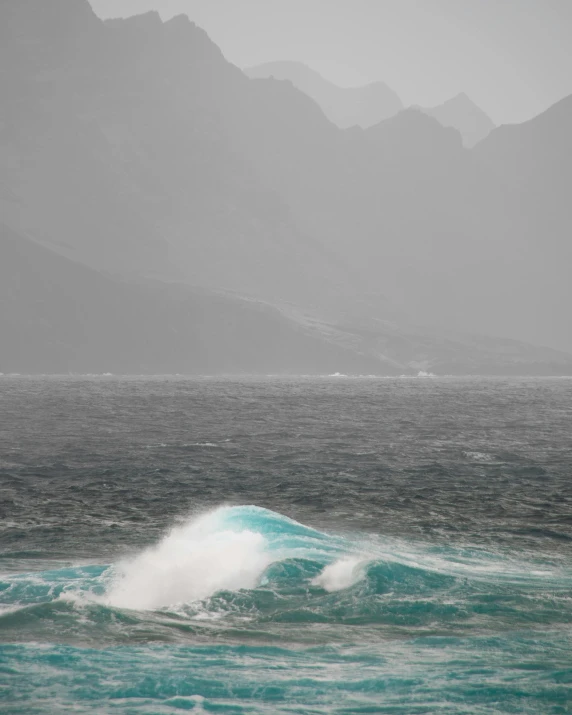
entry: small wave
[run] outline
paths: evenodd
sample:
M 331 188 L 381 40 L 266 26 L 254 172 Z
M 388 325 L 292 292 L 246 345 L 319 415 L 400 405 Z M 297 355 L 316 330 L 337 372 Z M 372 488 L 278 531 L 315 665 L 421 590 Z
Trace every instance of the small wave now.
M 150 444 L 145 446 L 146 449 L 180 449 L 203 448 L 216 448 L 219 446 L 217 443 L 209 442 L 192 442 L 194 443 L 172 444 L 162 443 L 154 444 Z M 231 441 L 229 440 L 225 440 L 226 442 Z
M 468 459 L 476 462 L 487 463 L 494 463 L 497 461 L 493 456 L 489 454 L 484 452 L 474 451 L 467 451 L 462 454 Z
M 323 587 L 327 592 L 337 592 L 349 588 L 365 576 L 365 567 L 367 563 L 363 558 L 357 557 L 347 557 L 338 560 L 324 568 L 324 569 L 317 577 L 313 579 L 312 584 Z

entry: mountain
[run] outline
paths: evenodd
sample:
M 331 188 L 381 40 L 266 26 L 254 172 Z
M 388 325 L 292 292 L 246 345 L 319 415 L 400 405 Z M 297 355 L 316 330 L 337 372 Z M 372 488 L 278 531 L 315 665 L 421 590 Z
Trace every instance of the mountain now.
M 548 343 L 570 350 L 570 324 L 571 284 L 569 270 L 572 260 L 572 216 L 569 199 L 572 186 L 572 133 L 572 95 L 565 98 L 534 119 L 519 125 L 504 125 L 495 130 L 473 150 L 475 157 L 503 188 L 508 211 L 514 216 L 520 237 L 519 254 L 526 266 L 528 283 L 530 290 L 529 321 L 542 325 Z
M 482 110 L 464 93 L 460 93 L 442 104 L 432 108 L 420 108 L 424 113 L 435 118 L 445 127 L 452 127 L 458 130 L 463 138 L 464 146 L 471 148 L 488 136 L 495 126 L 486 113 Z
M 326 374 L 337 371 L 394 373 L 396 368 L 329 341 L 318 332 L 295 323 L 268 306 L 251 301 L 242 301 L 191 289 L 183 285 L 144 281 L 120 281 L 77 263 L 50 250 L 0 224 L 0 373 L 144 373 L 164 374 L 277 373 Z
M 220 288 L 276 301 L 302 300 L 309 304 L 320 302 L 324 292 L 343 294 L 350 279 L 339 259 L 294 223 L 289 207 L 278 192 L 269 188 L 242 147 L 234 139 L 233 113 L 238 118 L 255 93 L 242 73 L 226 61 L 204 32 L 182 16 L 163 24 L 157 13 L 105 24 L 95 18 L 84 0 L 59 0 L 55 5 L 29 0 L 24 3 L 56 18 L 39 26 L 33 44 L 39 56 L 57 50 L 55 69 L 18 63 L 29 47 L 28 18 L 15 0 L 0 4 L 0 26 L 12 28 L 2 48 L 10 71 L 0 74 L 0 90 L 6 99 L 0 107 L 0 210 L 5 222 L 66 253 L 70 257 L 108 272 L 187 280 L 207 288 Z M 304 98 L 304 121 L 313 113 L 322 122 L 320 110 Z M 78 52 L 63 28 L 76 38 L 89 38 Z
M 273 78 L 277 80 L 288 80 L 298 89 L 313 99 L 321 108 L 327 117 L 340 128 L 359 126 L 366 128 L 398 113 L 404 107 L 397 94 L 381 81 L 354 88 L 342 88 L 326 80 L 318 73 L 302 63 L 289 61 L 267 63 L 246 69 L 245 73 L 251 78 Z
M 538 359 L 538 349 L 524 342 L 572 349 L 572 326 L 561 310 L 551 315 L 556 300 L 566 302 L 568 282 L 550 281 L 537 260 L 546 237 L 529 233 L 514 201 L 514 185 L 476 150 L 464 149 L 459 133 L 417 110 L 405 110 L 369 128 L 338 129 L 311 98 L 286 81 L 249 78 L 228 62 L 204 31 L 182 16 L 163 23 L 157 13 L 103 23 L 94 16 L 85 0 L 5 0 L 0 6 L 2 68 L 0 90 L 6 101 L 0 104 L 0 219 L 20 236 L 27 235 L 78 266 L 82 264 L 122 286 L 152 279 L 141 300 L 149 311 L 149 292 L 160 296 L 165 285 L 242 305 L 259 305 L 320 340 L 375 360 L 373 372 L 412 371 L 514 373 L 562 364 L 562 356 Z M 41 23 L 20 8 L 35 8 Z M 523 252 L 523 234 L 535 248 Z
M 32 0 L 0 2 L 0 63 L 6 70 L 0 73 L 0 90 L 4 100 L 0 108 L 0 215 L 3 220 L 50 244 L 55 243 L 70 255 L 113 270 L 137 272 L 151 266 L 164 267 L 168 245 L 153 231 L 151 222 L 128 174 L 117 168 L 118 148 L 104 123 L 98 122 L 97 111 L 112 113 L 111 102 L 94 110 L 94 104 L 112 70 L 113 59 L 97 60 L 106 48 L 102 43 L 102 23 L 93 13 L 88 3 L 76 0 L 58 0 L 42 3 Z
M 468 357 L 477 371 L 486 373 L 492 367 L 498 372 L 499 358 L 495 346 L 477 342 L 461 345 L 454 341 L 426 338 L 417 363 L 408 365 L 407 336 L 389 331 L 382 347 L 379 343 L 380 336 L 296 321 L 263 304 L 200 291 L 181 284 L 167 284 L 149 280 L 121 281 L 75 262 L 0 224 L 0 373 L 89 373 L 190 374 L 326 374 L 335 373 L 396 375 L 424 368 L 453 372 L 466 368 Z M 554 351 L 532 351 L 526 346 L 506 344 L 503 369 L 509 374 L 523 369 L 543 374 L 572 369 L 572 360 Z M 394 355 L 390 358 L 382 354 L 380 348 Z M 459 360 L 462 349 L 467 354 Z
M 399 113 L 404 107 L 397 94 L 381 81 L 356 88 L 342 88 L 324 79 L 321 75 L 302 63 L 291 61 L 266 63 L 245 69 L 245 73 L 251 78 L 271 78 L 290 81 L 295 87 L 316 101 L 329 119 L 340 128 L 349 128 L 355 126 L 368 128 Z M 430 108 L 413 107 L 438 120 L 442 126 L 456 128 L 461 134 L 465 146 L 472 147 L 487 136 L 495 127 L 491 119 L 463 92 L 438 106 Z
M 531 197 L 539 192 L 544 200 L 549 196 L 554 197 L 554 203 L 559 203 L 568 191 L 572 177 L 572 168 L 567 160 L 572 150 L 572 135 L 569 130 L 572 117 L 572 95 L 564 98 L 535 118 L 518 125 L 504 125 L 496 129 L 482 142 L 475 149 L 475 154 L 508 183 L 515 185 L 519 192 L 524 191 Z

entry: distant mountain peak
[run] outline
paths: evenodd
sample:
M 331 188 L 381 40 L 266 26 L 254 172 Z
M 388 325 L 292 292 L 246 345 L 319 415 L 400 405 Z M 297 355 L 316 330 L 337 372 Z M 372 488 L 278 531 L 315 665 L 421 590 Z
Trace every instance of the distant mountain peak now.
M 196 27 L 195 23 L 191 21 L 187 14 L 179 14 L 174 16 L 169 20 L 165 22 L 165 26 L 181 28 Z
M 380 80 L 376 80 L 365 85 L 362 86 L 364 87 L 379 88 L 388 88 L 388 84 Z
M 572 94 L 555 103 L 543 112 L 529 120 L 520 124 L 508 124 L 498 127 L 478 148 L 480 154 L 485 155 L 491 152 L 498 157 L 503 156 L 501 163 L 508 163 L 517 162 L 520 166 L 521 162 L 531 161 L 532 165 L 539 166 L 541 159 L 553 158 L 560 163 L 561 157 L 567 157 L 572 145 L 572 135 L 569 130 L 572 120 Z M 570 163 L 564 160 L 563 166 Z M 531 156 L 535 157 L 531 160 L 527 158 Z
M 163 26 L 162 19 L 157 11 L 150 11 L 143 14 L 137 15 L 127 18 L 121 18 L 105 20 L 105 25 L 114 28 L 132 28 L 135 30 L 143 30 L 154 31 Z
M 437 119 L 443 126 L 456 128 L 461 134 L 465 146 L 471 148 L 481 141 L 496 127 L 487 114 L 476 105 L 465 92 L 461 92 L 440 105 L 430 108 L 418 107 L 422 112 Z
M 394 147 L 398 146 L 418 155 L 425 154 L 440 154 L 444 156 L 462 151 L 462 142 L 458 131 L 451 127 L 444 127 L 438 120 L 415 107 L 411 107 L 404 110 L 392 117 L 367 130 L 368 134 L 376 139 L 377 143 L 382 143 Z
M 104 22 L 106 26 L 129 37 L 129 42 L 134 43 L 138 46 L 138 62 L 155 62 L 149 58 L 159 50 L 162 54 L 166 43 L 170 52 L 189 57 L 196 61 L 221 62 L 223 56 L 219 47 L 211 40 L 206 31 L 199 27 L 184 14 L 177 15 L 164 23 L 157 11 L 151 11 L 146 13 L 126 18 L 111 19 Z
M 341 128 L 349 128 L 356 125 L 365 128 L 372 126 L 402 110 L 404 106 L 397 94 L 387 85 L 380 81 L 357 87 L 343 88 L 324 78 L 320 73 L 300 61 L 276 61 L 249 68 L 244 71 L 251 78 L 273 78 L 279 80 L 288 80 L 298 89 L 313 99 L 332 122 Z
M 485 115 L 484 111 L 480 109 L 476 103 L 464 92 L 461 92 L 434 108 L 436 109 L 441 106 L 449 106 L 456 105 L 471 109 L 476 112 Z

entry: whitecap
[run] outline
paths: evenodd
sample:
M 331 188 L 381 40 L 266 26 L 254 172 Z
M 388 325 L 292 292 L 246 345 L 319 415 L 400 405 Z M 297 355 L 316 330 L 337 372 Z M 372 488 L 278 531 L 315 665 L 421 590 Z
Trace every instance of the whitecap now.
M 229 590 L 251 589 L 256 587 L 263 572 L 273 560 L 265 550 L 265 540 L 262 534 L 247 529 L 239 530 L 226 529 L 221 521 L 221 509 L 175 528 L 156 546 L 146 550 L 134 558 L 118 564 L 114 569 L 111 585 L 104 600 L 108 605 L 139 610 L 153 610 L 203 600 L 220 591 Z
M 313 585 L 320 586 L 329 592 L 337 592 L 349 588 L 363 578 L 365 574 L 364 566 L 368 562 L 361 557 L 353 556 L 340 559 L 326 566 L 322 572 L 312 581 Z

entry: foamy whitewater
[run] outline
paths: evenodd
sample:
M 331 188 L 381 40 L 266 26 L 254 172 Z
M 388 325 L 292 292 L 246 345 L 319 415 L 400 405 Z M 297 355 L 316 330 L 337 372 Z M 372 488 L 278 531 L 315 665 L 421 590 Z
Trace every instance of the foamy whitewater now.
M 569 713 L 572 678 L 572 515 L 571 463 L 572 385 L 547 381 L 353 380 L 335 376 L 318 380 L 62 379 L 2 378 L 0 385 L 4 410 L 0 432 L 0 462 L 2 506 L 0 577 L 0 693 L 2 713 L 171 713 L 179 711 L 243 713 Z

